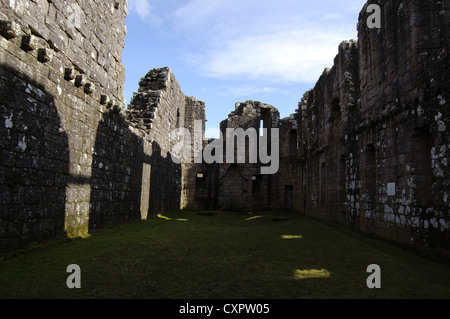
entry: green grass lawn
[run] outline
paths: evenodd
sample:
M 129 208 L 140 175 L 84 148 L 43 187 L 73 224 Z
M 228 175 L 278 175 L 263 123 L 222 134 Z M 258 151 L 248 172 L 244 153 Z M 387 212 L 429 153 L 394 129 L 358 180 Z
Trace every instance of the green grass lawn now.
M 132 223 L 93 234 L 89 239 L 56 241 L 7 258 L 0 262 L 0 298 L 104 298 L 223 299 L 372 298 L 450 298 L 450 267 L 425 260 L 416 255 L 384 242 L 365 237 L 344 228 L 338 227 L 299 215 L 263 213 L 256 215 L 216 212 L 209 214 L 200 214 L 196 212 L 182 212 L 168 215 L 171 219 L 156 218 L 145 221 Z M 66 270 L 71 263 L 81 266 L 81 289 L 67 289 L 66 281 L 69 274 Z M 366 271 L 370 264 L 378 264 L 381 268 L 381 289 L 369 289 L 365 283 L 369 275 Z

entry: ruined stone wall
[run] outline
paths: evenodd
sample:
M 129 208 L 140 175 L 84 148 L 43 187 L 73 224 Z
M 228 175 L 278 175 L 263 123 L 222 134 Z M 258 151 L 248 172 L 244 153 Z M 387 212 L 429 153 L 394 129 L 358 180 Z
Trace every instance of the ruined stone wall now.
M 273 207 L 274 209 L 291 210 L 300 210 L 297 208 L 301 207 L 300 197 L 295 194 L 302 191 L 302 180 L 299 156 L 298 157 L 300 145 L 297 114 L 292 114 L 290 117 L 282 119 L 279 122 L 278 127 L 280 131 L 280 163 L 279 170 L 273 178 L 277 181 L 273 187 L 274 192 L 278 198 L 278 205 Z
M 185 96 L 181 89 L 179 83 L 168 67 L 150 70 L 145 77 L 140 80 L 139 85 L 139 90 L 134 95 L 128 107 L 129 113 L 129 119 L 134 123 L 133 125 L 145 130 L 151 140 L 158 141 L 160 148 L 167 152 L 171 149 L 170 140 L 170 135 L 175 129 L 184 126 L 185 110 Z
M 450 246 L 449 173 L 447 169 L 449 137 L 447 128 L 449 124 L 449 46 L 450 1 L 412 1 L 369 1 L 361 12 L 358 28 L 359 36 L 358 42 L 343 42 L 333 68 L 326 71 L 312 91 L 306 93 L 299 110 L 301 174 L 304 188 L 298 192 L 304 202 L 297 209 L 324 219 L 337 221 L 362 231 L 425 250 L 446 254 Z M 366 23 L 368 15 L 365 10 L 369 4 L 378 4 L 382 10 L 382 25 L 380 29 L 369 29 Z
M 194 162 L 194 144 L 197 138 L 201 147 L 204 142 L 205 120 L 205 103 L 194 97 L 186 97 L 182 91 L 178 82 L 168 67 L 150 70 L 140 82 L 138 92 L 134 94 L 133 98 L 128 108 L 128 118 L 133 126 L 140 129 L 146 133 L 146 139 L 159 149 L 160 159 L 152 164 L 149 210 L 153 215 L 171 210 L 186 209 L 205 209 L 210 206 L 210 196 L 203 197 L 197 201 L 195 193 L 196 176 L 198 172 L 205 173 L 211 169 Z M 183 153 L 186 149 L 190 151 L 184 158 L 183 154 L 175 154 L 174 149 L 177 143 L 183 142 L 184 135 L 178 136 L 176 131 L 180 129 L 187 130 L 187 139 L 181 150 Z M 199 137 L 195 137 L 195 120 L 200 122 Z M 213 175 L 209 174 L 208 180 Z M 209 187 L 208 183 L 208 193 L 210 193 Z
M 347 188 L 345 183 L 346 169 L 341 161 L 347 161 L 347 154 L 345 137 L 347 133 L 360 119 L 357 111 L 359 103 L 359 75 L 358 71 L 359 53 L 356 41 L 345 41 L 340 44 L 338 53 L 333 67 L 324 71 L 313 90 L 306 92 L 303 99 L 299 104 L 298 115 L 299 127 L 298 131 L 299 151 L 298 155 L 301 166 L 299 173 L 302 181 L 299 191 L 302 199 L 296 208 L 303 211 L 307 211 L 322 218 L 339 221 L 343 216 L 345 210 L 343 206 L 347 195 Z
M 219 125 L 223 136 L 224 150 L 224 159 L 222 164 L 220 164 L 218 207 L 223 210 L 234 211 L 247 211 L 264 210 L 269 209 L 278 205 L 278 193 L 273 188 L 275 184 L 274 175 L 269 175 L 261 174 L 261 169 L 262 165 L 259 155 L 259 150 L 261 146 L 259 143 L 260 130 L 266 127 L 268 136 L 267 139 L 270 144 L 271 128 L 277 128 L 280 117 L 279 111 L 274 107 L 270 105 L 255 101 L 248 101 L 244 103 L 237 103 L 234 111 Z M 228 151 L 227 148 L 227 129 L 243 129 L 246 133 L 250 129 L 255 129 L 256 133 L 258 156 L 255 163 L 251 163 L 250 158 L 250 140 L 246 136 L 245 147 L 245 163 L 238 163 L 238 147 L 242 147 L 236 137 L 235 139 L 234 148 L 231 152 L 233 159 L 232 163 L 226 159 Z
M 297 126 L 296 115 L 280 120 L 279 111 L 273 106 L 256 101 L 247 101 L 243 103 L 236 103 L 235 109 L 220 125 L 222 135 L 220 139 L 204 140 L 203 131 L 200 140 L 203 147 L 203 159 L 197 162 L 183 163 L 183 183 L 182 208 L 188 210 L 208 210 L 215 209 L 234 212 L 257 211 L 275 209 L 294 209 L 293 201 L 298 200 L 293 191 L 300 184 L 295 177 L 298 166 L 297 151 Z M 267 129 L 266 133 L 269 144 L 272 142 L 271 135 L 274 129 L 279 130 L 279 146 L 280 156 L 279 171 L 275 174 L 262 174 L 262 167 L 269 165 L 261 162 L 260 153 L 260 135 L 263 128 Z M 187 106 L 194 105 L 194 109 L 186 107 L 186 114 L 192 114 L 187 119 L 185 127 L 189 129 L 191 140 L 197 139 L 193 133 L 195 126 L 191 120 L 203 118 L 204 112 L 204 105 L 195 100 L 187 102 Z M 240 130 L 245 140 L 235 137 L 234 149 L 228 150 L 228 143 L 227 129 Z M 223 154 L 215 153 L 214 163 L 208 162 L 205 158 L 206 154 L 210 154 L 213 149 L 218 153 L 220 148 Z M 251 138 L 255 145 L 256 156 L 254 163 L 250 157 L 251 152 L 250 143 Z M 245 158 L 242 163 L 238 159 L 241 149 Z M 293 154 L 289 144 L 293 139 L 295 149 Z M 268 155 L 272 154 L 269 146 Z M 204 121 L 200 126 L 204 129 Z M 231 159 L 227 157 L 231 151 Z M 294 131 L 295 137 L 291 138 Z M 191 143 L 192 151 L 194 143 Z
M 217 207 L 218 185 L 218 165 L 211 165 L 202 160 L 195 160 L 198 156 L 198 152 L 202 152 L 211 140 L 205 139 L 206 115 L 205 103 L 194 97 L 186 97 L 186 115 L 183 128 L 185 128 L 190 139 L 190 143 L 189 147 L 191 156 L 185 159 L 183 163 L 183 186 L 181 201 L 181 209 L 198 211 L 216 209 Z M 196 125 L 195 121 L 198 121 Z
M 218 166 L 196 161 L 197 152 L 202 152 L 208 143 L 205 139 L 206 110 L 205 103 L 194 97 L 185 96 L 177 80 L 169 68 L 165 67 L 151 70 L 140 82 L 138 92 L 134 94 L 133 98 L 128 108 L 128 119 L 134 127 L 138 128 L 147 134 L 146 138 L 159 148 L 162 160 L 152 166 L 150 197 L 150 210 L 154 215 L 169 210 L 200 210 L 215 209 L 217 200 L 217 194 Z M 180 154 L 175 154 L 174 149 L 177 143 L 183 143 Z M 180 160 L 180 164 L 175 163 Z M 187 150 L 188 154 L 183 153 Z
M 359 37 L 361 62 L 360 73 L 367 75 L 361 83 L 361 109 L 365 123 L 360 126 L 361 131 L 360 148 L 373 144 L 377 164 L 376 175 L 377 200 L 379 204 L 377 217 L 367 212 L 369 219 L 376 220 L 374 227 L 386 237 L 402 242 L 411 243 L 422 248 L 448 252 L 450 245 L 450 228 L 449 173 L 446 162 L 450 155 L 448 147 L 450 137 L 447 129 L 450 120 L 449 113 L 450 58 L 447 54 L 450 42 L 450 1 L 406 1 L 398 3 L 394 1 L 381 2 L 385 18 L 380 33 L 364 28 L 361 21 L 359 27 Z M 374 57 L 373 64 L 368 61 L 367 57 Z M 373 96 L 374 89 L 378 91 L 377 95 Z M 383 65 L 379 64 L 379 59 L 383 59 Z
M 0 8 L 0 82 L 1 146 L 0 183 L 1 190 L 0 215 L 0 251 L 7 251 L 59 236 L 84 236 L 95 230 L 129 220 L 145 217 L 145 189 L 141 186 L 149 184 L 150 174 L 149 165 L 154 158 L 153 145 L 145 141 L 143 132 L 129 127 L 123 109 L 124 66 L 120 63 L 125 34 L 124 20 L 127 13 L 127 1 L 2 1 Z

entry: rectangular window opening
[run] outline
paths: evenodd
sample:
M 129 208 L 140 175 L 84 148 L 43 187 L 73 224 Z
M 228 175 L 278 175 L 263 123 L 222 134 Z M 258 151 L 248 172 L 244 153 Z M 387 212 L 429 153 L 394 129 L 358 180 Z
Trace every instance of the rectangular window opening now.
M 207 174 L 205 173 L 199 172 L 201 173 L 197 173 L 196 177 L 195 190 L 195 194 L 196 198 L 202 199 L 203 198 L 208 197 L 209 188 Z

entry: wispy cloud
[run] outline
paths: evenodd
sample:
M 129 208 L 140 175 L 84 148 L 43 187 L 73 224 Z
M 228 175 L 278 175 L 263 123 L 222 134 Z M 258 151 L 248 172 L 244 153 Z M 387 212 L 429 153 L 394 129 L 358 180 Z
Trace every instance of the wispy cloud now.
M 276 32 L 270 35 L 246 36 L 228 40 L 220 49 L 212 49 L 203 53 L 203 62 L 199 67 L 205 75 L 218 78 L 231 78 L 237 76 L 253 80 L 258 79 L 276 82 L 280 81 L 299 82 L 309 82 L 317 80 L 324 68 L 329 66 L 336 54 L 339 43 L 336 42 L 337 34 L 333 32 L 327 34 L 312 29 L 310 30 L 295 30 L 288 32 Z
M 152 5 L 150 0 L 128 0 L 128 9 L 130 12 L 134 12 L 138 14 L 141 19 L 147 22 L 154 24 L 159 24 L 161 23 L 161 19 L 155 14 L 153 5 Z
M 269 87 L 259 87 L 252 85 L 235 85 L 233 86 L 226 86 L 220 87 L 218 91 L 218 95 L 223 96 L 235 98 L 239 98 L 249 96 L 256 94 L 266 94 L 271 93 L 275 91 L 275 88 Z
M 173 21 L 178 32 L 185 32 L 190 42 L 197 44 L 191 50 L 183 52 L 183 58 L 205 76 L 223 79 L 239 77 L 246 80 L 263 79 L 273 81 L 284 81 L 302 83 L 315 82 L 325 67 L 331 67 L 341 41 L 356 37 L 356 27 L 357 17 L 351 14 L 347 23 L 342 24 L 348 14 L 349 7 L 362 4 L 364 0 L 344 0 L 340 2 L 338 11 L 328 12 L 327 7 L 331 0 L 308 1 L 276 0 L 257 1 L 253 0 L 190 0 L 176 10 L 173 15 Z M 333 0 L 335 8 L 337 3 Z
M 189 94 L 196 95 L 207 103 L 208 126 L 218 123 L 228 115 L 228 108 L 237 101 L 258 100 L 270 103 L 279 109 L 283 117 L 293 113 L 304 91 L 312 87 L 326 67 L 331 67 L 341 41 L 356 38 L 356 27 L 358 15 L 367 0 L 159 0 L 128 0 L 130 16 L 127 21 L 129 28 L 124 58 L 127 63 L 127 82 L 125 87 L 127 96 L 130 100 L 144 68 L 171 66 L 182 86 Z

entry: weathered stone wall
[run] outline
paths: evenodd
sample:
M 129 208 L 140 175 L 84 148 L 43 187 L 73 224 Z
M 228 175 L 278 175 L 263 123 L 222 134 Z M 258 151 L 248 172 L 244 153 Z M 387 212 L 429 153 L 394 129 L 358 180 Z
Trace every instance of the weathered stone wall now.
M 215 177 L 213 168 L 194 161 L 195 153 L 194 146 L 197 142 L 201 148 L 206 141 L 204 140 L 205 122 L 205 103 L 194 97 L 188 97 L 184 95 L 175 77 L 168 67 L 151 70 L 140 82 L 140 86 L 138 92 L 134 94 L 133 98 L 128 108 L 128 118 L 134 126 L 146 132 L 148 140 L 158 144 L 162 158 L 157 165 L 152 165 L 152 170 L 150 196 L 151 200 L 150 209 L 154 214 L 168 210 L 189 209 L 193 210 L 202 209 L 207 209 L 213 206 L 211 202 L 211 187 L 216 184 L 210 183 L 209 179 Z M 207 187 L 205 189 L 206 194 L 199 196 L 195 195 L 196 182 L 198 173 L 203 173 L 208 181 Z M 187 143 L 182 145 L 181 154 L 174 154 L 175 145 L 183 142 Z M 180 129 L 186 131 L 187 139 L 183 141 L 184 135 L 177 135 Z M 187 155 L 183 156 L 185 149 L 189 151 Z M 196 127 L 196 121 L 199 121 L 200 125 Z M 180 164 L 175 163 L 180 160 Z M 198 133 L 196 137 L 196 128 Z
M 198 163 L 183 163 L 183 185 L 182 208 L 188 210 L 207 210 L 214 209 L 239 212 L 246 211 L 257 211 L 284 208 L 292 209 L 294 197 L 292 184 L 294 179 L 292 174 L 297 168 L 296 150 L 292 155 L 288 141 L 294 131 L 295 132 L 294 147 L 297 148 L 297 123 L 293 114 L 291 118 L 280 120 L 279 112 L 274 106 L 255 101 L 249 101 L 242 103 L 236 103 L 234 111 L 220 125 L 222 137 L 218 139 L 205 140 L 202 131 L 201 138 L 204 152 L 202 160 Z M 262 174 L 262 167 L 269 165 L 261 162 L 260 153 L 260 135 L 263 128 L 267 129 L 267 139 L 269 143 L 268 155 L 272 154 L 270 147 L 272 140 L 271 136 L 274 129 L 280 130 L 279 137 L 280 143 L 280 160 L 279 171 L 275 174 Z M 240 130 L 245 140 L 235 137 L 235 142 L 229 159 L 227 129 Z M 198 115 L 198 107 L 186 112 L 193 115 L 187 119 L 199 119 L 204 115 L 202 103 L 202 113 Z M 213 149 L 218 153 L 220 148 L 223 154 L 215 153 L 213 164 L 205 159 L 206 154 L 211 154 Z M 187 121 L 185 126 L 191 132 L 195 131 L 193 123 Z M 238 159 L 241 149 L 245 158 L 242 163 Z M 256 151 L 256 158 L 250 159 L 251 151 Z M 249 148 L 251 139 L 254 144 L 254 149 Z M 190 134 L 192 142 L 195 138 L 194 134 Z M 285 197 L 285 188 L 289 194 Z M 295 186 L 299 183 L 295 181 Z M 202 126 L 204 130 L 204 122 Z
M 1 187 L 0 218 L 0 251 L 8 251 L 65 234 L 70 237 L 85 236 L 90 232 L 130 220 L 145 218 L 150 214 L 162 213 L 173 207 L 179 209 L 181 166 L 173 163 L 161 146 L 166 137 L 157 140 L 142 128 L 130 126 L 127 114 L 123 107 L 124 66 L 120 63 L 125 34 L 124 20 L 127 13 L 127 2 L 111 1 L 3 1 L 0 11 L 0 76 L 1 148 L 0 183 Z
M 369 1 L 361 12 L 358 28 L 359 38 L 357 42 L 343 42 L 333 68 L 325 71 L 313 90 L 306 93 L 299 110 L 301 176 L 304 185 L 296 194 L 303 199 L 297 209 L 318 217 L 343 223 L 359 230 L 428 251 L 448 254 L 450 245 L 449 173 L 447 163 L 449 156 L 449 136 L 447 128 L 449 124 L 449 45 L 450 1 Z M 366 23 L 368 16 L 366 9 L 369 4 L 378 4 L 382 10 L 382 29 L 369 29 Z
M 0 97 L 2 161 L 1 166 L 0 250 L 5 251 L 15 249 L 31 243 L 66 234 L 70 236 L 83 236 L 96 225 L 88 220 L 97 220 L 97 212 L 105 207 L 100 202 L 110 200 L 117 206 L 132 208 L 137 204 L 128 189 L 136 190 L 141 183 L 133 170 L 128 169 L 131 159 L 123 155 L 126 148 L 139 149 L 142 154 L 142 143 L 127 127 L 119 113 L 123 99 L 124 68 L 120 61 L 125 34 L 124 22 L 127 2 L 107 1 L 17 1 L 3 1 L 0 10 Z M 111 163 L 109 156 L 121 154 L 117 162 Z M 136 211 L 132 209 L 124 214 L 133 215 Z M 127 219 L 131 216 L 117 217 L 113 219 Z M 99 201 L 94 204 L 91 199 L 98 197 Z M 116 216 L 118 209 L 111 213 Z
M 339 52 L 331 69 L 326 69 L 318 81 L 314 89 L 305 93 L 304 97 L 299 106 L 297 118 L 299 123 L 298 136 L 299 159 L 301 164 L 300 172 L 302 181 L 301 194 L 302 201 L 297 208 L 325 219 L 332 219 L 338 221 L 345 217 L 343 207 L 347 193 L 344 179 L 346 169 L 343 165 L 343 161 L 348 161 L 345 138 L 348 133 L 360 119 L 357 112 L 359 100 L 359 78 L 358 65 L 359 59 L 357 41 L 343 41 L 339 47 Z
M 159 158 L 152 166 L 149 211 L 154 215 L 172 210 L 177 210 L 182 207 L 183 173 L 187 170 L 182 168 L 182 163 L 178 164 L 173 160 L 171 151 L 176 143 L 175 130 L 186 127 L 193 134 L 191 127 L 196 119 L 201 120 L 204 126 L 205 118 L 205 106 L 203 102 L 197 100 L 193 97 L 186 97 L 182 91 L 178 82 L 169 68 L 165 67 L 151 70 L 140 80 L 138 92 L 134 94 L 128 109 L 128 119 L 132 125 L 146 133 L 146 140 L 150 141 L 158 150 Z
M 237 103 L 234 111 L 219 125 L 223 136 L 224 154 L 224 158 L 223 163 L 219 165 L 219 183 L 218 206 L 221 210 L 238 211 L 249 211 L 269 209 L 275 207 L 278 199 L 277 193 L 272 190 L 274 175 L 267 175 L 261 174 L 261 168 L 263 165 L 260 160 L 259 153 L 260 146 L 259 139 L 261 133 L 260 129 L 267 128 L 267 139 L 270 146 L 271 139 L 271 132 L 272 128 L 277 128 L 280 117 L 279 111 L 274 107 L 270 105 L 255 101 L 248 101 L 244 103 Z M 252 163 L 250 157 L 250 138 L 246 137 L 245 142 L 245 146 L 235 137 L 234 150 L 227 150 L 227 129 L 241 129 L 247 133 L 251 133 L 250 129 L 255 129 L 257 154 L 256 163 Z M 238 158 L 238 148 L 245 148 L 245 163 L 239 163 Z M 232 162 L 226 157 L 229 151 L 231 152 Z
M 278 198 L 278 205 L 273 207 L 273 209 L 296 210 L 301 206 L 300 200 L 301 198 L 294 192 L 301 192 L 302 183 L 300 166 L 300 161 L 298 156 L 300 143 L 299 142 L 299 136 L 297 114 L 292 114 L 290 117 L 280 120 L 278 127 L 280 131 L 280 165 L 279 170 L 275 176 L 273 177 L 276 182 L 273 189 Z
M 406 1 L 398 3 L 394 1 L 384 1 L 379 4 L 383 7 L 384 19 L 381 32 L 375 32 L 364 27 L 360 18 L 359 33 L 361 84 L 361 110 L 365 123 L 360 125 L 361 135 L 359 142 L 361 149 L 365 146 L 373 144 L 376 159 L 377 216 L 367 212 L 368 219 L 376 220 L 374 227 L 384 236 L 400 242 L 409 243 L 419 247 L 449 253 L 450 241 L 450 228 L 449 173 L 446 162 L 450 155 L 448 147 L 450 137 L 447 129 L 450 119 L 449 114 L 450 58 L 447 54 L 450 48 L 450 1 Z M 368 62 L 367 57 L 374 57 L 373 64 Z M 373 91 L 379 91 L 377 95 L 373 96 Z M 394 188 L 391 193 L 388 188 Z
M 171 142 L 170 135 L 175 129 L 183 126 L 185 115 L 185 96 L 171 70 L 167 68 L 154 69 L 148 72 L 146 76 L 140 80 L 138 92 L 134 94 L 133 98 L 128 107 L 130 120 L 133 121 L 135 126 L 144 129 L 148 134 L 150 139 L 158 141 L 162 150 L 167 151 L 171 149 Z
M 2 8 L 0 12 L 0 19 L 3 27 L 13 24 L 12 29 L 16 30 L 16 36 L 10 40 L 31 56 L 41 54 L 45 59 L 45 51 L 52 57 L 47 63 L 58 73 L 64 73 L 66 68 L 73 71 L 73 76 L 82 75 L 85 82 L 94 83 L 99 91 L 118 101 L 123 101 L 124 68 L 121 62 L 121 57 L 126 31 L 124 20 L 127 14 L 127 1 L 95 1 L 81 0 L 59 1 L 35 0 L 2 0 Z
M 184 125 L 184 129 L 188 130 L 188 134 L 191 142 L 189 147 L 191 156 L 185 159 L 183 163 L 183 177 L 182 186 L 183 188 L 181 202 L 181 209 L 186 210 L 209 210 L 217 208 L 218 185 L 218 166 L 205 163 L 203 160 L 196 160 L 199 151 L 203 151 L 210 141 L 205 138 L 206 115 L 205 111 L 205 103 L 194 97 L 186 97 L 186 104 Z

